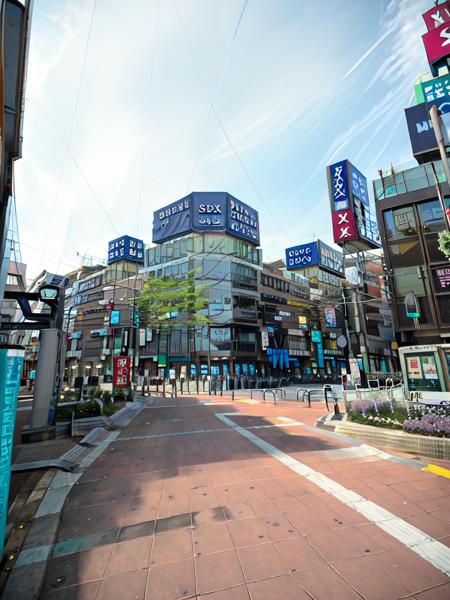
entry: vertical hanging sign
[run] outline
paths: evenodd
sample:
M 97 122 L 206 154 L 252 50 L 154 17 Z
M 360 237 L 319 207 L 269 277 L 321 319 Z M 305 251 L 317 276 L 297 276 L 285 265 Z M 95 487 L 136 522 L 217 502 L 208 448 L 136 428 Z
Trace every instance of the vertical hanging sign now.
M 113 375 L 113 387 L 118 388 L 129 388 L 131 379 L 131 357 L 127 356 L 114 356 Z
M 5 532 L 8 508 L 8 501 L 10 482 L 12 449 L 16 414 L 17 402 L 24 358 L 24 349 L 20 346 L 0 346 L 0 432 L 1 437 L 0 468 L 0 556 L 3 555 Z

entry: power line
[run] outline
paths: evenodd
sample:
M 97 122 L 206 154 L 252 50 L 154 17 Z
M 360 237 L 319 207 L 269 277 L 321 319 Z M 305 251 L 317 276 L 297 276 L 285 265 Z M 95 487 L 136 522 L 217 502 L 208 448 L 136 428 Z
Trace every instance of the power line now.
M 244 3 L 236 26 L 232 38 L 228 52 L 227 59 L 226 59 L 218 85 L 217 84 L 216 96 L 221 88 L 224 78 L 230 62 L 233 48 L 234 44 L 247 4 L 248 0 L 244 0 Z M 203 135 L 210 118 L 212 110 L 210 104 L 207 116 L 204 123 L 200 137 L 200 144 L 199 144 L 195 161 L 188 184 L 186 189 L 186 193 L 190 192 L 190 187 L 195 173 L 197 169 L 199 160 L 202 143 Z
M 117 229 L 114 224 L 110 216 L 104 207 L 90 183 L 81 168 L 78 162 L 70 149 L 61 137 L 61 140 L 68 153 L 72 159 L 76 167 L 86 184 L 91 193 L 99 205 L 101 209 L 117 235 L 119 234 Z
M 71 143 L 75 123 L 78 111 L 80 95 L 82 84 L 84 77 L 93 26 L 95 12 L 96 8 L 97 0 L 93 0 L 91 15 L 86 43 L 84 51 L 80 75 L 77 88 L 74 110 L 69 135 L 69 143 Z M 65 155 L 62 165 L 57 189 L 55 199 L 53 204 L 51 217 L 49 220 L 49 225 L 46 236 L 44 248 L 46 249 L 50 233 L 52 226 L 56 208 L 60 195 L 63 181 L 66 169 L 67 159 L 67 155 Z M 62 255 L 62 249 L 58 266 L 58 270 Z
M 269 207 L 263 199 L 260 194 L 248 171 L 240 157 L 230 137 L 227 132 L 211 98 L 204 82 L 190 42 L 182 20 L 177 7 L 176 0 L 172 0 L 177 16 L 182 31 L 192 59 L 195 68 L 204 92 L 213 113 L 224 135 L 227 140 L 236 159 L 241 167 L 258 199 L 265 208 L 276 224 L 281 228 L 281 225 L 273 214 Z
M 159 22 L 160 0 L 157 0 L 155 20 L 152 43 L 150 68 L 146 102 L 146 112 L 145 125 L 144 129 L 147 134 L 144 143 L 144 148 L 142 153 L 138 197 L 137 224 L 137 230 L 139 235 L 141 230 L 140 223 L 140 217 L 142 200 L 143 184 L 143 177 L 144 161 L 145 161 L 148 136 L 150 107 L 152 95 L 155 57 L 155 52 L 157 32 Z

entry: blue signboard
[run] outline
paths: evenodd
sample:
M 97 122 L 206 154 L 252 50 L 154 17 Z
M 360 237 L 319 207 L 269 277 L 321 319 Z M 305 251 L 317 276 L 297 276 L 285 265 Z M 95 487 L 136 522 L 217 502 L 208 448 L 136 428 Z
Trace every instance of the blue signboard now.
M 24 349 L 0 348 L 0 422 L 1 442 L 0 465 L 0 556 L 3 556 L 6 523 L 7 519 L 9 490 L 10 484 L 12 448 L 17 406 L 17 401 L 24 358 Z
M 333 206 L 333 210 L 337 211 L 349 208 L 350 204 L 349 187 L 347 177 L 347 161 L 345 160 L 332 164 L 329 168 L 329 172 L 332 202 Z
M 405 113 L 410 140 L 413 153 L 415 156 L 427 152 L 437 150 L 438 147 L 436 138 L 427 109 L 427 105 L 423 103 L 419 105 L 413 106 L 405 109 Z
M 320 260 L 317 243 L 316 241 L 310 243 L 288 248 L 285 250 L 286 258 L 286 268 L 289 270 L 299 269 L 316 265 L 318 265 Z
M 115 239 L 108 243 L 108 264 L 110 264 L 122 260 L 132 261 L 138 263 L 144 263 L 144 244 L 142 240 L 126 235 Z
M 449 74 L 436 78 L 421 84 L 422 89 L 425 102 L 430 106 L 436 105 L 441 114 L 444 114 L 450 112 L 450 76 Z
M 344 261 L 342 252 L 339 251 L 332 248 L 320 240 L 318 240 L 319 260 L 319 265 L 324 269 L 331 272 L 343 277 L 345 276 L 344 269 Z
M 314 343 L 322 343 L 322 332 L 319 330 L 312 330 L 311 333 L 311 341 Z
M 324 368 L 324 353 L 322 341 L 319 342 L 321 343 L 316 343 L 316 355 L 319 369 L 320 368 Z
M 120 323 L 120 310 L 112 310 L 111 313 L 110 320 L 110 324 L 112 325 L 116 325 Z
M 260 242 L 259 233 L 259 221 L 258 212 L 249 206 L 225 192 L 193 192 L 188 196 L 154 213 L 153 228 L 153 234 L 152 238 L 154 243 L 160 243 L 193 232 L 223 232 L 247 241 L 258 246 Z
M 227 193 L 214 193 L 200 192 L 192 194 L 192 229 L 197 232 L 206 231 L 218 231 L 223 232 L 226 228 L 227 206 Z
M 187 196 L 159 210 L 154 212 L 153 225 L 153 232 L 152 239 L 154 243 L 158 243 L 167 240 L 183 235 L 191 231 L 191 197 Z
M 228 233 L 233 236 L 243 239 L 252 243 L 258 247 L 260 243 L 259 230 L 259 221 L 258 212 L 256 211 L 246 204 L 229 195 L 228 196 L 227 232 Z
M 362 201 L 365 206 L 369 207 L 369 196 L 368 191 L 367 180 L 365 176 L 355 167 L 350 163 L 350 167 L 352 182 L 352 190 L 354 195 Z

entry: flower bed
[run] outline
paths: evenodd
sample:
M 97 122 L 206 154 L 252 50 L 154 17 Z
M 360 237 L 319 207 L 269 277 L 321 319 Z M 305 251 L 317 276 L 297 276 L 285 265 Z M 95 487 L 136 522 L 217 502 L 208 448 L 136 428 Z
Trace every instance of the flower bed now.
M 416 419 L 406 419 L 403 424 L 403 430 L 409 433 L 441 437 L 450 437 L 450 416 L 441 416 L 437 414 L 427 413 Z
M 364 400 L 347 403 L 347 413 L 349 421 L 371 426 L 402 430 L 408 433 L 450 438 L 450 416 L 445 408 L 394 401 L 387 399 L 379 399 L 377 400 Z
M 364 400 L 362 401 L 355 401 L 347 406 L 348 419 L 354 422 L 380 427 L 386 427 L 396 429 L 402 429 L 403 423 L 408 416 L 406 407 L 390 400 Z

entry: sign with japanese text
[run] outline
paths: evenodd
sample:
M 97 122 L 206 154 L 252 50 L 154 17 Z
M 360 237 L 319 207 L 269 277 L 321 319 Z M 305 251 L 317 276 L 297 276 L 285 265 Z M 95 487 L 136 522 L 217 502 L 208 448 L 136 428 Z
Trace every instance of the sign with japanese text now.
M 142 240 L 125 235 L 109 242 L 108 245 L 108 265 L 121 260 L 131 261 L 144 264 L 144 244 Z
M 122 388 L 130 388 L 131 372 L 131 357 L 127 356 L 114 356 L 113 371 L 113 387 Z
M 335 243 L 340 244 L 350 240 L 353 240 L 357 238 L 357 233 L 355 220 L 353 212 L 348 209 L 346 210 L 341 210 L 332 212 L 333 235 Z

